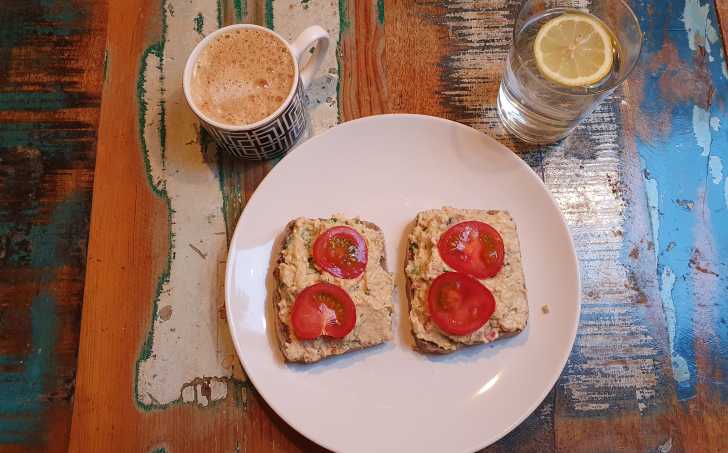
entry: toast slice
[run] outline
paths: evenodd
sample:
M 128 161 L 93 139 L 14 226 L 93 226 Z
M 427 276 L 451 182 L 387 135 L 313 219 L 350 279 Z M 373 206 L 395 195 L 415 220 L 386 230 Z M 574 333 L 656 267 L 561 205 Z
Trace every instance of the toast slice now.
M 328 219 L 297 218 L 289 222 L 274 271 L 276 286 L 273 296 L 276 326 L 280 349 L 286 361 L 310 363 L 329 357 L 380 344 L 392 339 L 393 279 L 387 269 L 384 236 L 378 225 L 355 218 L 351 219 L 335 215 Z M 346 290 L 356 306 L 357 318 L 355 326 L 346 337 L 339 339 L 320 337 L 313 340 L 301 340 L 296 337 L 291 325 L 290 314 L 296 297 L 304 288 L 319 282 L 332 283 Z M 356 279 L 341 279 L 319 269 L 313 264 L 312 245 L 318 235 L 329 228 L 341 225 L 348 226 L 358 231 L 366 241 L 368 252 L 367 266 L 363 274 Z
M 417 350 L 425 353 L 446 354 L 471 345 L 487 343 L 518 334 L 525 329 L 528 320 L 529 310 L 519 241 L 515 223 L 507 211 L 446 208 L 420 212 L 416 217 L 415 224 L 408 238 L 408 249 L 405 269 L 411 326 Z M 453 270 L 441 259 L 437 246 L 440 235 L 455 224 L 473 220 L 483 221 L 497 230 L 503 239 L 505 247 L 505 258 L 503 267 L 494 277 L 478 280 L 491 291 L 496 301 L 495 311 L 490 319 L 480 328 L 469 335 L 457 336 L 445 333 L 430 319 L 427 297 L 428 290 L 432 281 L 444 272 Z

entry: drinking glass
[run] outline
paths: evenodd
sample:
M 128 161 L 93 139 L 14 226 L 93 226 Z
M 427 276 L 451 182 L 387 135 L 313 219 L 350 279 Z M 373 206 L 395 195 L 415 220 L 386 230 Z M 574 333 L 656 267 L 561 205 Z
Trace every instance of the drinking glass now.
M 513 42 L 509 54 L 497 101 L 498 114 L 507 130 L 526 142 L 541 144 L 552 143 L 565 137 L 628 77 L 638 62 L 642 44 L 643 36 L 637 17 L 624 0 L 613 0 L 570 1 L 565 0 L 529 0 L 524 3 L 514 26 Z M 534 51 L 534 42 L 541 26 L 559 16 L 567 13 L 592 15 L 604 25 L 611 35 L 613 50 L 613 63 L 609 74 L 594 85 L 571 87 L 552 82 L 543 76 L 537 66 Z

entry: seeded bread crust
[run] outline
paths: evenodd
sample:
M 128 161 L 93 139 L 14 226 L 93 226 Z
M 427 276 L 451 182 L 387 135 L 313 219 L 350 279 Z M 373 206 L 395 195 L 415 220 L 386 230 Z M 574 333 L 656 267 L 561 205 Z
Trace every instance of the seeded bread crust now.
M 281 295 L 282 285 L 279 272 L 279 266 L 285 260 L 284 253 L 293 233 L 296 219 L 292 219 L 285 227 L 285 235 L 281 243 L 280 249 L 273 273 L 276 285 L 272 298 L 273 308 L 279 349 L 286 362 L 309 363 L 314 363 L 327 358 L 366 348 L 363 346 L 356 346 L 350 347 L 345 350 L 335 351 L 326 356 L 316 360 L 298 360 L 292 359 L 286 355 L 286 345 L 299 341 L 292 334 L 289 326 L 282 321 L 279 311 L 279 303 L 281 300 Z M 380 227 L 373 223 L 360 220 L 360 223 L 381 233 Z M 381 267 L 387 272 L 387 268 L 386 251 L 383 251 L 380 261 Z M 332 339 L 330 341 L 335 342 L 340 340 Z
M 418 337 L 413 327 L 411 327 L 411 332 L 415 342 L 414 349 L 420 352 L 428 354 L 443 355 L 451 353 L 456 351 L 443 348 L 437 344 Z M 404 265 L 405 275 L 406 292 L 408 300 L 408 313 L 412 314 L 412 304 L 414 297 L 414 291 L 412 279 L 408 275 L 406 271 L 408 265 L 414 258 L 411 236 L 408 238 L 407 255 Z M 506 331 L 498 328 L 498 336 L 494 341 L 507 338 L 512 337 L 520 333 L 523 329 L 512 331 Z M 474 346 L 483 343 L 470 344 L 455 342 L 456 350 L 471 346 Z M 417 225 L 419 221 L 420 213 L 418 213 L 413 224 Z M 488 213 L 493 213 L 498 211 L 488 211 Z

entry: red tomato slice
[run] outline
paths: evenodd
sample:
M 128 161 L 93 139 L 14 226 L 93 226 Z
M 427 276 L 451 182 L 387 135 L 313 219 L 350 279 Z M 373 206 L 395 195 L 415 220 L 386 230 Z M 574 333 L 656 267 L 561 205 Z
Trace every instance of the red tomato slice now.
M 337 338 L 343 338 L 354 328 L 356 321 L 356 309 L 353 301 L 346 291 L 335 285 L 327 283 L 318 283 L 304 289 L 296 298 L 293 305 L 291 315 L 291 322 L 295 335 L 300 339 L 307 340 L 314 339 L 322 335 Z
M 428 292 L 428 302 L 431 318 L 440 329 L 449 334 L 456 335 L 467 335 L 482 327 L 492 315 L 495 309 L 495 300 L 491 292 L 474 278 L 458 272 L 445 272 L 436 278 L 432 283 Z
M 313 258 L 316 265 L 321 269 L 336 277 L 347 279 L 357 278 L 365 271 L 368 258 L 368 253 L 365 239 L 353 228 L 346 226 L 336 226 L 329 229 L 320 234 L 314 242 L 313 251 Z
M 467 221 L 454 225 L 442 234 L 438 242 L 438 250 L 444 262 L 457 271 L 465 273 L 479 279 L 484 279 L 496 275 L 503 266 L 505 255 L 505 250 L 502 238 L 498 231 L 486 223 L 475 221 Z

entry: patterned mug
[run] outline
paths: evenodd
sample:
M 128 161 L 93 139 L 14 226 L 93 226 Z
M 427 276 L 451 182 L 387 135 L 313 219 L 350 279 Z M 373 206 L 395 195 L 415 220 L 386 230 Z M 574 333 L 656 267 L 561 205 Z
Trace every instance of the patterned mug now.
M 310 84 L 314 75 L 321 65 L 329 45 L 329 34 L 321 27 L 317 25 L 306 28 L 291 44 L 270 29 L 252 24 L 237 24 L 222 28 L 210 34 L 195 47 L 187 60 L 183 76 L 184 93 L 189 106 L 199 119 L 202 125 L 222 148 L 238 157 L 251 160 L 261 160 L 279 157 L 287 153 L 303 135 L 306 129 L 307 118 L 304 108 L 304 91 Z M 294 62 L 294 81 L 287 97 L 277 110 L 267 117 L 252 124 L 236 125 L 223 124 L 208 117 L 194 104 L 190 89 L 193 69 L 203 49 L 213 40 L 220 35 L 238 29 L 256 29 L 270 34 L 283 43 L 290 53 Z M 304 58 L 310 48 L 314 48 L 308 59 Z

